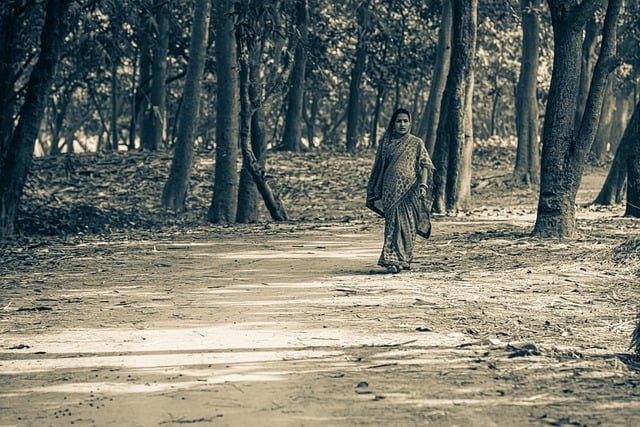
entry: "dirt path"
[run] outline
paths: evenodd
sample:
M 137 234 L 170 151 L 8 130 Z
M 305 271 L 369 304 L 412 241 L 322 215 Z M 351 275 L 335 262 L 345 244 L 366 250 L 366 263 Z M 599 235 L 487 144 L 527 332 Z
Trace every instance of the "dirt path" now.
M 320 226 L 285 225 L 163 235 L 147 241 L 116 237 L 109 242 L 60 243 L 26 250 L 22 259 L 2 268 L 0 307 L 0 426 L 154 426 L 158 425 L 275 426 L 431 425 L 436 426 L 623 426 L 640 425 L 640 379 L 637 361 L 627 351 L 637 303 L 637 264 L 615 262 L 614 248 L 639 229 L 637 222 L 606 213 L 588 211 L 578 239 L 568 242 L 535 240 L 528 236 L 534 217 L 522 213 L 488 212 L 470 218 L 436 217 L 432 240 L 419 242 L 413 271 L 396 275 L 382 274 L 375 266 L 381 243 L 381 223 L 378 219 Z

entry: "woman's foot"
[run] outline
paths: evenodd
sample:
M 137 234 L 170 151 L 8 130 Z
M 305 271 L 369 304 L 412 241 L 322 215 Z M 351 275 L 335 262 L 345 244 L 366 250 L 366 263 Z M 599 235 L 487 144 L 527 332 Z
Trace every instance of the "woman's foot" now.
M 400 268 L 398 266 L 394 265 L 387 265 L 386 268 L 387 272 L 393 274 L 398 273 L 400 272 Z

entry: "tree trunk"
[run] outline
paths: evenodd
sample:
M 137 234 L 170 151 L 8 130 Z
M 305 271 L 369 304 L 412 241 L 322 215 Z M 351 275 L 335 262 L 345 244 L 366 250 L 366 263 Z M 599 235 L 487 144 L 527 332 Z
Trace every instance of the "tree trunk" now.
M 306 0 L 295 0 L 295 26 L 296 30 L 293 34 L 299 34 L 299 39 L 295 44 L 295 50 L 293 66 L 289 78 L 289 90 L 287 98 L 287 109 L 284 128 L 282 149 L 289 151 L 297 152 L 301 151 L 302 147 L 301 142 L 303 117 L 302 114 L 304 94 L 305 78 L 307 55 L 308 12 Z
M 239 50 L 238 58 L 239 58 L 240 69 L 239 73 L 240 79 L 240 102 L 241 106 L 240 115 L 240 143 L 243 159 L 243 164 L 245 168 L 250 174 L 263 197 L 266 205 L 273 219 L 277 221 L 283 221 L 287 219 L 287 215 L 277 196 L 271 189 L 266 180 L 266 175 L 254 153 L 250 140 L 252 112 L 256 104 L 252 105 L 252 97 L 254 102 L 258 101 L 257 93 L 250 94 L 250 72 L 248 42 L 246 35 L 240 34 L 238 38 Z
M 249 30 L 254 33 L 254 37 L 247 38 L 242 34 L 243 28 L 239 28 L 238 37 L 244 37 L 238 41 L 240 55 L 243 49 L 247 50 L 247 58 L 242 58 L 247 64 L 241 62 L 241 85 L 246 84 L 246 88 L 241 87 L 241 95 L 244 89 L 249 99 L 241 99 L 241 107 L 249 110 L 249 134 L 252 154 L 259 167 L 264 171 L 266 160 L 266 146 L 264 124 L 264 111 L 262 103 L 263 93 L 263 82 L 261 62 L 263 51 L 264 41 L 260 42 L 265 33 L 262 9 L 256 9 L 255 14 L 250 12 L 248 26 L 255 26 Z M 251 165 L 245 161 L 244 149 L 243 154 L 243 165 L 241 170 L 238 200 L 237 223 L 256 223 L 260 217 L 259 202 L 260 194 L 248 165 Z M 250 0 L 246 0 L 242 3 L 245 8 L 253 9 Z M 245 117 L 246 112 L 241 110 L 241 118 Z M 248 82 L 243 83 L 242 77 L 248 78 Z M 248 67 L 248 71 L 242 69 L 243 65 Z M 242 76 L 242 72 L 249 73 Z M 246 44 L 246 48 L 242 45 L 240 43 Z
M 143 134 L 144 138 L 141 141 L 141 147 L 150 150 L 156 150 L 163 145 L 163 141 L 166 130 L 166 100 L 167 57 L 168 51 L 169 33 L 168 4 L 166 0 L 155 0 L 153 8 L 154 12 L 153 17 L 156 37 L 152 39 L 152 55 L 151 66 L 152 70 L 150 100 L 146 125 L 148 126 L 147 131 Z
M 436 169 L 434 176 L 434 198 L 433 209 L 437 212 L 453 211 L 465 208 L 468 203 L 463 183 L 467 172 L 463 168 L 470 167 L 470 163 L 465 160 L 468 150 L 467 127 L 470 119 L 466 118 L 467 110 L 468 91 L 473 90 L 473 60 L 476 41 L 477 1 L 453 0 L 452 43 L 451 64 L 444 93 L 439 122 L 436 145 L 434 151 L 434 161 Z
M 195 130 L 199 115 L 202 81 L 207 51 L 211 4 L 210 0 L 196 0 L 194 5 L 192 31 L 189 53 L 190 53 L 181 108 L 179 113 L 177 138 L 174 148 L 174 154 L 168 179 L 164 187 L 162 197 L 162 206 L 176 212 L 181 212 L 185 210 L 186 199 L 193 160 Z
M 628 175 L 627 192 L 627 202 L 625 216 L 640 217 L 640 102 L 635 106 L 635 111 L 626 129 L 622 140 L 619 146 L 627 145 L 629 152 L 627 162 Z
M 442 5 L 442 15 L 439 32 L 434 72 L 431 83 L 428 99 L 417 130 L 417 135 L 422 138 L 429 153 L 433 154 L 437 136 L 438 122 L 440 117 L 442 100 L 450 65 L 451 51 L 452 13 L 451 0 L 443 0 Z
M 216 2 L 217 10 L 216 41 L 215 45 L 218 89 L 216 111 L 216 154 L 214 188 L 214 192 L 211 205 L 208 214 L 208 220 L 215 223 L 231 224 L 235 222 L 237 210 L 238 184 L 238 172 L 237 168 L 238 152 L 238 75 L 233 16 L 233 0 L 220 0 Z
M 606 179 L 597 197 L 593 202 L 593 204 L 605 205 L 612 205 L 621 203 L 624 195 L 625 187 L 627 176 L 627 161 L 629 148 L 627 144 L 621 144 L 617 149 Z
M 375 104 L 372 123 L 371 126 L 371 132 L 370 147 L 377 148 L 378 140 L 378 129 L 380 114 L 382 107 L 385 95 L 385 91 L 386 87 L 382 85 L 377 88 L 376 93 Z
M 111 74 L 110 78 L 111 90 L 110 97 L 111 107 L 111 111 L 109 123 L 109 130 L 110 139 L 107 145 L 107 150 L 118 151 L 118 129 L 117 125 L 118 119 L 118 84 L 117 67 L 118 63 L 116 58 L 111 58 Z
M 613 122 L 613 117 L 615 113 L 615 109 L 614 82 L 615 79 L 611 78 L 608 82 L 603 104 L 601 115 L 593 144 L 590 150 L 589 156 L 589 160 L 597 164 L 598 164 L 604 161 L 609 146 L 612 145 L 610 139 Z
M 349 93 L 347 112 L 347 124 L 346 147 L 349 152 L 355 152 L 359 138 L 360 100 L 360 86 L 366 63 L 366 38 L 368 23 L 368 2 L 361 2 L 357 9 L 359 30 L 359 34 L 356 49 L 354 66 L 351 71 Z
M 634 111 L 634 105 L 637 95 L 629 88 L 622 88 L 622 93 L 615 91 L 613 96 L 615 104 L 611 127 L 609 132 L 608 139 L 610 145 L 609 150 L 613 152 L 617 149 L 622 138 L 624 130 L 628 124 L 628 122 Z
M 537 13 L 533 8 L 534 0 L 520 0 L 520 6 L 522 14 L 523 44 L 519 77 L 516 89 L 515 103 L 516 113 L 516 126 L 518 141 L 515 165 L 513 176 L 514 181 L 528 184 L 539 184 L 540 170 L 538 118 L 537 85 L 537 75 L 539 60 L 539 21 Z
M 64 39 L 66 35 L 66 15 L 71 2 L 67 0 L 49 0 L 46 4 L 46 14 L 40 38 L 40 51 L 38 59 L 33 68 L 27 84 L 23 103 L 20 109 L 19 119 L 8 145 L 0 172 L 0 238 L 6 238 L 13 234 L 17 212 L 32 159 L 36 139 L 38 135 L 51 85 L 64 44 Z
M 591 82 L 589 93 L 580 127 L 575 127 L 575 115 L 567 112 L 574 112 L 580 76 L 580 51 L 582 44 L 582 32 L 586 23 L 599 5 L 599 0 L 585 0 L 580 4 L 575 0 L 548 0 L 554 31 L 554 62 L 543 130 L 543 143 L 540 192 L 536 222 L 532 234 L 541 237 L 572 237 L 575 231 L 575 201 L 584 167 L 585 159 L 595 137 L 608 75 L 618 65 L 615 56 L 616 26 L 622 0 L 611 0 L 608 4 L 603 30 L 602 45 Z
M 599 25 L 595 16 L 593 16 L 587 21 L 581 52 L 581 65 L 577 99 L 575 123 L 581 122 L 587 99 L 593 70 L 599 31 Z

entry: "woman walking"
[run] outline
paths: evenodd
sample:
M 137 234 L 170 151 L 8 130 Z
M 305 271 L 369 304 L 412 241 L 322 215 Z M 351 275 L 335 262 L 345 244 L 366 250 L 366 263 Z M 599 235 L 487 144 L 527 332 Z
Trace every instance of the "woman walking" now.
M 396 273 L 403 269 L 408 270 L 412 261 L 418 216 L 423 208 L 422 199 L 426 198 L 429 175 L 435 168 L 421 139 L 411 134 L 411 116 L 408 110 L 401 108 L 393 113 L 386 131 L 378 147 L 367 189 L 366 206 L 385 218 L 384 243 L 378 265 L 385 267 L 389 273 Z

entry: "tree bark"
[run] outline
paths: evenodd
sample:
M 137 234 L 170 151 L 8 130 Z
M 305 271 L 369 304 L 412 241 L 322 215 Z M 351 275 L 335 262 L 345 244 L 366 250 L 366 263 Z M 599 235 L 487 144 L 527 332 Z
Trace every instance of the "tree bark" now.
M 244 168 L 249 172 L 265 202 L 266 205 L 273 219 L 277 221 L 283 221 L 287 219 L 287 214 L 280 202 L 277 196 L 272 190 L 266 180 L 266 174 L 259 161 L 254 154 L 250 139 L 251 135 L 251 123 L 253 108 L 257 99 L 255 91 L 252 98 L 251 90 L 248 42 L 245 35 L 240 35 L 238 39 L 239 45 L 239 53 L 238 55 L 240 67 L 239 75 L 240 77 L 240 102 L 241 106 L 240 115 L 240 144 L 242 152 Z M 253 97 L 254 105 L 252 105 L 252 99 Z
M 295 0 L 294 4 L 295 18 L 295 26 L 296 30 L 293 34 L 298 34 L 299 39 L 295 41 L 295 48 L 294 61 L 289 80 L 289 90 L 287 98 L 287 109 L 284 128 L 282 149 L 288 151 L 299 152 L 302 148 L 301 140 L 303 119 L 302 112 L 303 106 L 307 53 L 308 11 L 306 0 Z
M 611 78 L 608 82 L 606 91 L 603 103 L 601 115 L 593 145 L 590 150 L 589 156 L 589 160 L 597 164 L 604 161 L 607 152 L 608 146 L 612 145 L 610 139 L 612 132 L 613 118 L 616 106 L 614 92 L 615 79 Z
M 577 99 L 576 108 L 576 114 L 575 123 L 580 123 L 585 108 L 592 76 L 593 70 L 599 31 L 599 25 L 595 16 L 592 15 L 586 24 L 581 52 L 581 65 Z
M 585 0 L 579 3 L 575 0 L 548 0 L 554 32 L 554 60 L 552 76 L 544 122 L 540 193 L 536 221 L 532 234 L 539 237 L 572 237 L 575 232 L 575 201 L 584 168 L 585 159 L 595 137 L 608 75 L 618 64 L 615 57 L 616 27 L 622 0 L 610 0 L 608 4 L 599 56 L 595 66 L 582 121 L 576 127 L 574 112 L 580 76 L 580 51 L 582 44 L 582 32 L 586 23 L 600 4 L 600 0 Z
M 605 205 L 612 205 L 621 203 L 624 196 L 626 180 L 627 178 L 627 162 L 629 147 L 625 144 L 621 144 L 617 149 L 606 179 L 597 197 L 593 202 L 593 204 Z
M 38 135 L 51 85 L 64 44 L 64 39 L 66 35 L 66 16 L 71 0 L 48 0 L 46 4 L 46 14 L 40 38 L 40 51 L 38 59 L 34 66 L 26 86 L 24 101 L 21 107 L 18 121 L 8 145 L 0 172 L 0 238 L 5 238 L 13 235 L 17 212 L 32 159 L 36 139 Z
M 417 131 L 417 135 L 422 138 L 429 153 L 433 155 L 437 135 L 438 123 L 441 112 L 442 99 L 449 71 L 451 54 L 452 12 L 451 0 L 443 0 L 442 5 L 442 16 L 440 25 L 434 70 L 427 102 Z
M 243 0 L 243 7 L 252 11 L 242 14 L 249 17 L 246 24 L 253 33 L 253 37 L 247 38 L 243 35 L 244 28 L 240 27 L 238 31 L 238 37 L 245 37 L 238 43 L 240 52 L 244 49 L 248 50 L 245 67 L 248 67 L 248 76 L 240 76 L 247 77 L 249 81 L 245 83 L 248 99 L 241 100 L 241 108 L 249 109 L 249 129 L 251 153 L 262 171 L 266 166 L 266 147 L 264 123 L 263 92 L 263 81 L 262 58 L 265 42 L 265 23 L 263 18 L 265 14 L 264 9 L 253 7 L 255 3 L 249 0 Z M 238 200 L 237 223 L 253 223 L 258 221 L 260 217 L 259 203 L 261 196 L 254 180 L 252 173 L 249 169 L 250 163 L 246 163 L 244 150 L 241 141 L 241 149 L 243 153 L 243 165 L 241 169 Z M 241 110 L 241 118 L 244 117 L 245 112 Z
M 628 124 L 621 142 L 619 146 L 628 145 L 629 154 L 627 160 L 628 179 L 627 186 L 627 200 L 625 216 L 640 217 L 640 101 L 635 108 L 634 114 Z
M 514 181 L 528 184 L 538 184 L 540 171 L 539 140 L 538 122 L 537 77 L 539 58 L 539 21 L 537 13 L 533 8 L 534 0 L 519 0 L 522 14 L 523 44 L 519 77 L 516 89 L 515 105 L 516 111 L 516 127 L 518 140 L 515 165 L 513 176 Z
M 464 168 L 470 167 L 470 162 L 464 158 L 468 153 L 468 140 L 466 136 L 470 118 L 466 118 L 469 92 L 473 87 L 473 59 L 475 51 L 477 14 L 477 1 L 453 0 L 452 43 L 451 64 L 444 93 L 438 128 L 436 144 L 434 150 L 434 161 L 436 169 L 434 176 L 434 194 L 433 209 L 437 212 L 453 211 L 465 208 L 468 203 L 467 192 L 464 186 L 466 172 Z
M 237 161 L 238 157 L 238 70 L 233 21 L 233 0 L 220 0 L 216 2 L 217 10 L 216 42 L 215 47 L 216 55 L 218 91 L 216 103 L 216 158 L 215 167 L 214 190 L 212 201 L 208 214 L 208 220 L 214 223 L 230 224 L 235 222 L 237 213 L 238 179 Z
M 356 48 L 354 65 L 351 71 L 348 103 L 347 110 L 347 124 L 346 147 L 349 152 L 355 152 L 359 138 L 360 103 L 360 86 L 366 63 L 366 36 L 368 29 L 368 2 L 365 1 L 359 4 L 357 9 L 359 32 Z
M 154 0 L 153 9 L 153 25 L 150 25 L 156 37 L 152 38 L 151 79 L 150 102 L 147 111 L 147 115 L 145 121 L 145 132 L 142 133 L 141 144 L 141 148 L 152 150 L 156 150 L 162 145 L 166 131 L 166 95 L 167 61 L 169 34 L 168 4 L 166 0 Z
M 199 115 L 202 80 L 207 51 L 211 4 L 210 0 L 196 0 L 194 5 L 192 30 L 186 78 L 181 109 L 179 113 L 177 138 L 174 148 L 174 154 L 168 179 L 164 187 L 162 197 L 162 206 L 176 212 L 183 212 L 185 208 L 188 185 L 191 174 L 193 159 L 195 130 Z

